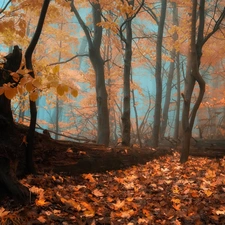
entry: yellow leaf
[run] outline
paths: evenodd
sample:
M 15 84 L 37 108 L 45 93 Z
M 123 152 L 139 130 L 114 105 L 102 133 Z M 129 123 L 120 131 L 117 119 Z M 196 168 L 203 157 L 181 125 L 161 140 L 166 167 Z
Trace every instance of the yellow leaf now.
M 78 95 L 78 91 L 75 89 L 71 89 L 71 95 L 76 98 Z
M 55 65 L 57 66 L 54 66 L 52 70 L 53 74 L 58 74 L 59 72 L 59 67 L 60 69 L 59 65 Z
M 180 203 L 180 199 L 171 198 L 173 199 L 171 201 L 178 204 Z
M 17 88 L 6 87 L 4 93 L 6 97 L 6 98 L 11 99 L 16 96 L 17 92 Z
M 174 186 L 172 189 L 172 192 L 175 194 L 179 194 L 179 190 L 178 186 Z
M 204 194 L 205 193 L 207 197 L 211 196 L 213 192 L 209 190 L 204 190 Z
M 95 216 L 95 212 L 93 211 L 84 211 L 84 216 L 87 217 L 94 217 Z
M 57 87 L 57 94 L 61 96 L 63 95 L 65 91 L 63 85 L 61 84 L 60 83 Z

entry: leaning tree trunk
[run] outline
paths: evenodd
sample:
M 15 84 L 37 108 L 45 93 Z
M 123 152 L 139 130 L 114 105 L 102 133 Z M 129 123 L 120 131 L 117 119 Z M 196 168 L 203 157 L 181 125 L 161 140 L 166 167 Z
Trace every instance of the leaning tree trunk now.
M 34 173 L 35 171 L 33 159 L 34 138 L 35 132 L 36 123 L 37 115 L 37 110 L 35 101 L 30 100 L 30 112 L 31 118 L 28 132 L 27 136 L 26 157 L 26 170 L 27 174 Z M 27 69 L 31 70 L 30 74 L 33 78 L 35 77 L 33 69 L 32 60 L 32 55 L 41 34 L 45 18 L 50 1 L 51 0 L 45 0 L 43 4 L 41 12 L 37 26 L 33 37 L 27 49 L 25 54 L 26 64 Z
M 183 133 L 183 141 L 181 154 L 180 161 L 182 163 L 186 162 L 188 159 L 190 147 L 190 141 L 195 120 L 198 109 L 201 103 L 204 96 L 205 88 L 205 82 L 200 73 L 199 69 L 201 61 L 202 51 L 203 46 L 207 41 L 220 27 L 220 25 L 225 17 L 225 7 L 220 16 L 215 22 L 215 24 L 211 32 L 210 32 L 204 37 L 205 14 L 205 0 L 200 0 L 199 11 L 198 13 L 199 15 L 198 36 L 196 34 L 197 12 L 198 0 L 193 0 L 192 7 L 191 30 L 190 37 L 191 41 L 190 46 L 190 51 L 188 57 L 187 74 L 185 88 L 185 92 L 183 95 L 184 103 L 182 119 Z M 191 112 L 190 110 L 191 102 L 191 98 L 194 90 L 195 82 L 197 82 L 199 86 L 199 94 Z M 195 41 L 197 36 L 197 42 Z

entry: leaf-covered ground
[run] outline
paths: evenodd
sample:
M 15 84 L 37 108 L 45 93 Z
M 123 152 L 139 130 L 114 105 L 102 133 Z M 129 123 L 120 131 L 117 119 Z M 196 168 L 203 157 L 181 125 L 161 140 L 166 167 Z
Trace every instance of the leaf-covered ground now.
M 144 224 L 173 224 L 177 225 L 194 224 L 196 225 L 225 224 L 225 158 L 219 159 L 196 158 L 190 157 L 190 160 L 184 164 L 179 164 L 179 154 L 174 151 L 173 155 L 166 155 L 148 162 L 146 164 L 133 166 L 126 169 L 114 170 L 103 173 L 89 173 L 78 176 L 69 176 L 61 174 L 51 173 L 44 173 L 40 175 L 30 176 L 20 181 L 30 188 L 30 192 L 37 194 L 35 201 L 31 201 L 30 205 L 26 206 L 13 205 L 13 202 L 5 201 L 0 210 L 2 224 L 7 224 L 6 221 L 14 221 L 14 224 L 58 224 L 63 225 L 76 224 L 80 225 L 85 224 L 93 225 L 98 224 L 125 224 L 129 225 Z

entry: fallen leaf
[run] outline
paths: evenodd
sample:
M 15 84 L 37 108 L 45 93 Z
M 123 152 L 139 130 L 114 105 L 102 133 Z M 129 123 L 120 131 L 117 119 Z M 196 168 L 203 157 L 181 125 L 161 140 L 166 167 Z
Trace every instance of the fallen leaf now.
M 92 192 L 94 196 L 95 195 L 97 197 L 103 197 L 105 195 L 97 189 L 96 189 Z

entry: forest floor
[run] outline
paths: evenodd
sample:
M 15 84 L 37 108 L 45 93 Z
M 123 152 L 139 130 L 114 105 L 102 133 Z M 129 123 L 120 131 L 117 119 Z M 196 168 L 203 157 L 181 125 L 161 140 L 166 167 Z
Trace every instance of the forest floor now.
M 8 197 L 3 199 L 0 206 L 0 220 L 2 225 L 10 224 L 33 225 L 37 224 L 68 225 L 82 225 L 125 224 L 129 225 L 144 224 L 167 224 L 184 225 L 225 224 L 225 156 L 225 152 L 221 146 L 205 142 L 192 149 L 189 161 L 184 164 L 179 164 L 179 149 L 169 146 L 162 146 L 157 149 L 149 148 L 132 148 L 112 147 L 108 148 L 94 144 L 84 144 L 68 141 L 56 141 L 43 134 L 36 134 L 34 158 L 38 174 L 27 176 L 19 181 L 29 188 L 31 194 L 35 194 L 35 199 L 31 198 L 29 204 L 21 205 Z M 20 129 L 20 134 L 13 134 L 11 145 L 18 145 L 21 150 L 26 129 Z

